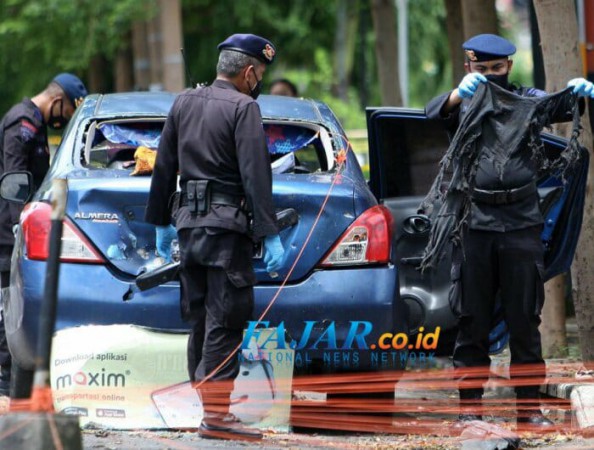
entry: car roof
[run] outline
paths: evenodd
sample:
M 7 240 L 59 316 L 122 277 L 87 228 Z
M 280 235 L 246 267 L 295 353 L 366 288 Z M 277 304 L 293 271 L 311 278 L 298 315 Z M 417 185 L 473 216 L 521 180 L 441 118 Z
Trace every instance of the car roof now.
M 88 96 L 83 107 L 86 111 L 86 115 L 101 117 L 137 115 L 149 115 L 166 116 L 177 94 L 169 92 L 126 92 L 124 93 L 96 94 Z M 283 119 L 321 123 L 326 122 L 328 118 L 322 118 L 327 115 L 328 108 L 323 104 L 315 100 L 282 96 L 262 95 L 257 99 L 263 118 L 274 119 Z
M 124 93 L 118 93 L 89 96 L 89 101 L 95 101 L 93 115 L 100 116 L 110 116 L 133 115 L 143 113 L 153 115 L 167 115 L 175 98 L 175 94 L 167 92 L 126 92 Z

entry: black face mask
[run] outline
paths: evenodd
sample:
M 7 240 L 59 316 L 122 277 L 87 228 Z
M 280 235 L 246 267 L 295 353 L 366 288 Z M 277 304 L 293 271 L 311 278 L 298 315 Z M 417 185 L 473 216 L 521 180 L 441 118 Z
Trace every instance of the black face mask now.
M 498 75 L 490 74 L 485 76 L 486 79 L 491 82 L 505 89 L 509 89 L 509 85 L 508 78 L 509 73 L 506 73 L 502 75 Z
M 59 115 L 54 115 L 53 110 L 54 104 L 53 102 L 50 108 L 50 113 L 49 117 L 48 126 L 53 129 L 58 130 L 63 129 L 67 125 L 68 121 L 63 115 L 63 100 L 59 100 L 55 100 L 60 102 L 60 111 Z
M 250 86 L 250 93 L 249 95 L 255 100 L 257 99 L 261 92 L 262 88 L 262 79 L 258 80 L 255 70 L 254 69 L 254 74 L 256 78 L 257 82 L 255 86 L 252 89 Z

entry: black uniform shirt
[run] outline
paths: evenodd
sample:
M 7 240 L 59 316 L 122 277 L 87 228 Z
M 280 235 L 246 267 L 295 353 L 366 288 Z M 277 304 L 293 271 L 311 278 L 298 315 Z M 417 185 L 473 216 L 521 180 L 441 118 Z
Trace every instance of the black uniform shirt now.
M 146 221 L 158 225 L 166 225 L 171 222 L 169 200 L 175 190 L 178 169 L 182 190 L 189 180 L 212 180 L 230 192 L 243 192 L 247 201 L 247 206 L 253 217 L 252 236 L 256 239 L 278 233 L 272 196 L 272 178 L 269 153 L 266 144 L 259 105 L 250 97 L 240 92 L 229 82 L 216 79 L 211 86 L 185 91 L 176 98 L 168 117 L 162 134 L 152 178 L 150 194 L 145 217 Z M 204 216 L 191 214 L 187 207 L 181 207 L 176 217 L 177 229 L 200 227 L 216 227 L 248 234 L 248 224 L 246 214 L 237 207 L 222 205 L 212 205 L 210 211 Z
M 542 224 L 543 220 L 539 205 L 538 195 L 534 194 L 510 204 L 494 205 L 473 201 L 471 207 L 469 226 L 473 229 L 501 232 L 520 229 Z M 481 155 L 477 169 L 475 181 L 475 188 L 487 190 L 504 190 L 517 188 L 537 180 L 537 168 L 532 158 L 532 151 L 525 146 L 513 153 L 502 168 L 496 168 L 492 161 Z M 429 119 L 443 119 L 451 139 L 454 135 L 460 122 L 461 116 L 465 113 L 468 102 L 464 101 L 461 105 L 445 117 L 441 115 L 441 110 L 449 98 L 450 91 L 433 99 L 426 105 L 426 114 Z M 561 104 L 552 114 L 551 123 L 567 121 L 571 119 L 571 109 L 569 105 L 570 93 L 567 97 L 567 104 Z M 521 88 L 511 91 L 515 94 L 527 97 L 541 97 L 547 94 L 543 91 L 533 88 Z
M 39 187 L 49 168 L 49 148 L 47 138 L 47 130 L 41 112 L 30 99 L 25 98 L 22 102 L 12 107 L 2 119 L 0 123 L 0 175 L 8 171 L 25 170 L 32 172 L 35 188 Z M 18 222 L 23 206 L 0 200 L 0 248 L 0 270 L 10 270 L 10 251 L 14 243 L 14 238 L 12 230 L 12 226 Z

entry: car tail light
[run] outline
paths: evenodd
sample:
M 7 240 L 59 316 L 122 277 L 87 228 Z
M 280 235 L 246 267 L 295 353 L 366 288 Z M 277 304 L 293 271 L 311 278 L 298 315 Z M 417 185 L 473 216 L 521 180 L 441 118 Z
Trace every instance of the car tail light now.
M 326 267 L 345 265 L 389 263 L 392 235 L 393 219 L 389 210 L 385 206 L 377 205 L 367 210 L 353 222 L 322 261 L 321 266 Z
M 48 203 L 34 202 L 27 205 L 23 211 L 21 223 L 28 258 L 34 260 L 47 260 L 49 252 L 49 237 L 51 226 L 51 207 Z M 65 262 L 95 263 L 100 264 L 105 262 L 104 260 L 77 228 L 68 218 L 64 218 L 60 261 Z

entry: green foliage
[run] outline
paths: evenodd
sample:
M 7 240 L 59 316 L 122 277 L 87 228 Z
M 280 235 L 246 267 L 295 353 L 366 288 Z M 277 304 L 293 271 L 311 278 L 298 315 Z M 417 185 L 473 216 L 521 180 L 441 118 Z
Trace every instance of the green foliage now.
M 0 111 L 4 111 L 23 96 L 31 96 L 43 89 L 55 74 L 64 71 L 71 71 L 84 78 L 92 58 L 99 55 L 110 59 L 123 43 L 125 33 L 130 29 L 131 21 L 150 17 L 155 11 L 155 0 L 138 1 L 133 0 L 2 0 L 0 6 Z
M 348 95 L 348 101 L 344 101 L 329 94 L 323 94 L 316 98 L 328 104 L 328 105 L 338 118 L 345 129 L 366 129 L 366 121 L 364 109 L 361 109 L 358 99 L 356 90 L 350 87 Z
M 427 0 L 417 0 L 408 3 L 409 15 L 409 98 L 411 106 L 422 107 L 434 96 L 451 88 L 451 57 L 447 43 L 445 7 L 443 1 Z
M 140 2 L 136 0 L 103 0 L 99 2 L 94 0 L 25 0 L 7 0 L 0 12 L 1 16 L 0 36 L 6 41 L 20 44 L 19 49 L 24 58 L 30 58 L 35 61 L 52 63 L 67 70 L 83 70 L 93 56 L 100 54 L 110 58 L 121 44 L 123 35 L 128 31 L 133 20 L 146 18 L 155 13 L 155 0 Z
M 289 78 L 298 88 L 300 96 L 319 99 L 328 103 L 346 127 L 365 128 L 364 113 L 358 102 L 356 89 L 351 88 L 348 102 L 341 101 L 330 94 L 333 82 L 333 68 L 332 64 L 336 7 L 336 1 L 316 0 L 270 1 L 266 2 L 253 0 L 233 1 L 183 0 L 184 44 L 188 58 L 189 67 L 195 80 L 210 83 L 215 76 L 215 69 L 218 52 L 216 46 L 227 36 L 234 33 L 256 33 L 270 39 L 277 48 L 277 59 L 265 75 L 265 85 L 276 78 Z
M 277 48 L 277 64 L 288 67 L 310 70 L 315 67 L 314 55 L 319 48 L 331 52 L 333 40 L 336 3 L 324 0 L 261 1 L 251 0 L 235 1 L 183 0 L 183 12 L 184 44 L 188 57 L 188 64 L 194 78 L 202 82 L 209 82 L 215 77 L 215 67 L 218 54 L 217 45 L 226 37 L 234 33 L 253 33 L 261 35 L 271 40 Z
M 498 17 L 500 23 L 501 35 L 506 38 L 515 43 L 518 49 L 516 54 L 512 56 L 513 64 L 512 72 L 510 76 L 510 81 L 523 86 L 533 86 L 533 61 L 531 49 L 526 49 L 521 46 L 519 40 L 527 37 L 525 28 L 515 10 L 507 10 L 500 13 Z
M 315 65 L 312 69 L 299 69 L 288 68 L 286 64 L 282 66 L 272 67 L 265 77 L 265 85 L 264 92 L 267 92 L 267 85 L 276 78 L 286 78 L 292 81 L 296 86 L 300 97 L 313 98 L 326 102 L 339 119 L 345 129 L 356 129 L 365 128 L 365 118 L 363 109 L 360 107 L 357 90 L 353 87 L 349 88 L 348 101 L 344 101 L 331 94 L 331 85 L 333 78 L 330 52 L 320 48 L 315 51 L 313 61 Z
M 339 0 L 181 0 L 183 11 L 184 46 L 190 71 L 195 81 L 210 83 L 214 78 L 218 53 L 217 44 L 232 33 L 256 33 L 271 39 L 277 47 L 277 60 L 265 75 L 265 83 L 279 77 L 288 78 L 297 85 L 301 96 L 321 99 L 329 104 L 347 128 L 365 128 L 364 106 L 379 104 L 379 91 L 374 47 L 375 39 L 368 0 L 353 0 L 349 2 L 352 30 L 354 34 L 354 62 L 345 101 L 334 97 L 333 59 L 335 55 L 335 32 Z M 90 61 L 97 56 L 107 60 L 107 71 L 111 71 L 114 55 L 120 47 L 131 44 L 127 39 L 132 23 L 153 17 L 157 10 L 157 0 L 0 0 L 0 114 L 23 96 L 31 96 L 39 92 L 57 72 L 72 71 L 88 82 Z M 451 60 L 447 44 L 445 7 L 442 0 L 415 0 L 408 2 L 409 36 L 409 97 L 411 106 L 421 107 L 431 98 L 451 87 Z M 517 61 L 512 79 L 529 84 L 531 64 Z M 505 31 L 513 30 L 516 25 L 511 18 L 506 22 Z

